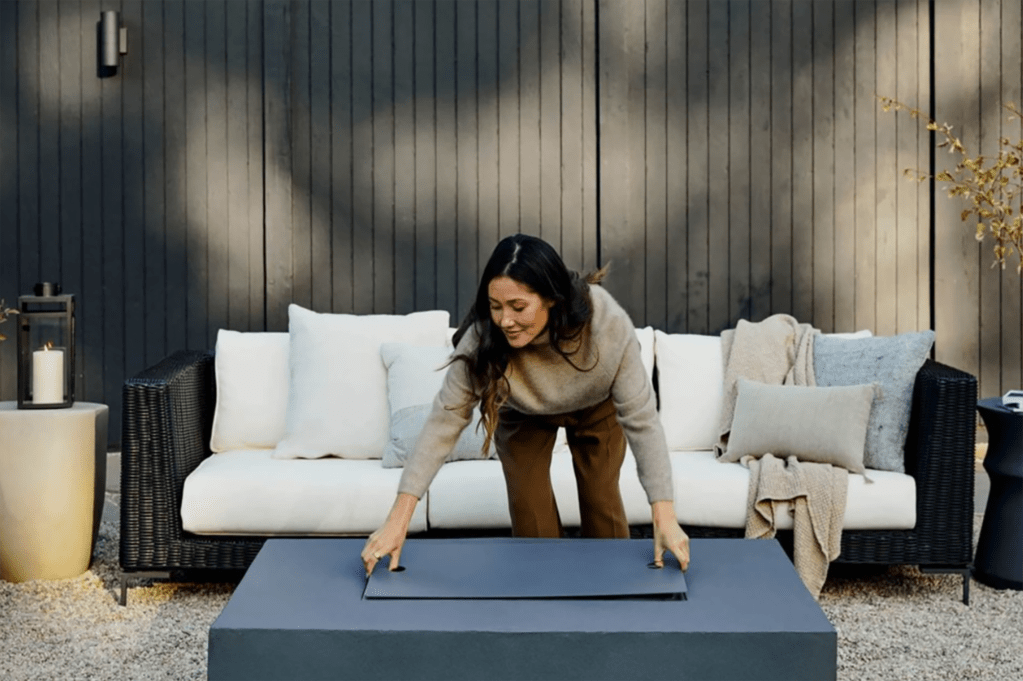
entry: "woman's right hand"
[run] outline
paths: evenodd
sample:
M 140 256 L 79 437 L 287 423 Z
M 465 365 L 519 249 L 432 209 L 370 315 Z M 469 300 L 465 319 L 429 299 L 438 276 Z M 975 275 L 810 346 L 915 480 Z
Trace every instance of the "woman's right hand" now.
M 400 493 L 397 497 L 385 524 L 369 536 L 362 552 L 361 556 L 368 577 L 373 571 L 378 562 L 386 556 L 390 555 L 391 559 L 389 569 L 393 571 L 398 568 L 401 551 L 406 538 L 409 525 L 418 499 L 410 494 Z

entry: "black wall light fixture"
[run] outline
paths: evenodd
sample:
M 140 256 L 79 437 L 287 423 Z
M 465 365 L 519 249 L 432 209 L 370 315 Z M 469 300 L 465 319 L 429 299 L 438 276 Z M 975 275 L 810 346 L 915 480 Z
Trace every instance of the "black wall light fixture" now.
M 99 77 L 106 77 L 116 75 L 121 55 L 127 54 L 127 28 L 120 25 L 119 15 L 117 11 L 103 11 L 98 26 L 98 55 L 99 59 L 98 72 Z

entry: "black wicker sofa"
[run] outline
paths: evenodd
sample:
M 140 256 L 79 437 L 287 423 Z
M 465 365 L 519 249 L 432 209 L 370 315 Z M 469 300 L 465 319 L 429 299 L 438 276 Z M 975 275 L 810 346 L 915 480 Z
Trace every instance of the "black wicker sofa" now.
M 123 390 L 120 557 L 122 573 L 121 603 L 125 599 L 129 579 L 200 573 L 246 570 L 266 539 L 252 536 L 199 536 L 183 530 L 180 509 L 185 479 L 210 453 L 209 445 L 215 402 L 214 364 L 212 351 L 181 351 L 126 381 Z M 917 522 L 913 530 L 893 531 L 869 530 L 843 532 L 841 555 L 837 562 L 854 564 L 917 565 L 922 571 L 959 573 L 963 578 L 963 602 L 968 603 L 972 548 L 976 378 L 929 359 L 917 374 L 906 452 L 906 471 L 915 478 L 917 491 Z M 725 531 L 715 528 L 685 527 L 691 537 L 740 536 L 740 531 Z

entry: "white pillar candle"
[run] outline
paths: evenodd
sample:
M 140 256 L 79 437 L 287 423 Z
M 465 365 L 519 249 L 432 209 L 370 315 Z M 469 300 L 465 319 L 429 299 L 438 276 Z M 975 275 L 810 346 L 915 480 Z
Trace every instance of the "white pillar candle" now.
M 33 402 L 41 404 L 52 403 L 59 403 L 64 401 L 63 387 L 64 377 L 64 352 L 60 350 L 52 350 L 44 349 L 33 352 L 33 366 L 32 381 Z

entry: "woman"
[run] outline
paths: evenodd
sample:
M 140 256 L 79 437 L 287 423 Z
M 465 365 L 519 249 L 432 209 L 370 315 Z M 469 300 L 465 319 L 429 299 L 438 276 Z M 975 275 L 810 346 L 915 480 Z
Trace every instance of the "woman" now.
M 486 450 L 493 441 L 505 475 L 514 537 L 560 537 L 562 530 L 549 473 L 557 429 L 565 426 L 577 481 L 583 537 L 624 538 L 630 536 L 619 488 L 619 474 L 628 441 L 635 455 L 639 477 L 651 504 L 655 563 L 662 567 L 664 550 L 674 553 L 684 571 L 689 565 L 689 539 L 676 521 L 669 458 L 653 389 L 642 364 L 638 340 L 628 315 L 601 286 L 589 286 L 603 278 L 603 270 L 584 280 L 566 268 L 557 251 L 539 238 L 519 234 L 503 239 L 495 249 L 483 273 L 474 304 L 454 336 L 455 351 L 430 416 L 403 471 L 395 503 L 384 525 L 370 536 L 361 555 L 368 574 L 382 557 L 391 555 L 390 570 L 396 570 L 412 513 L 480 402 Z

